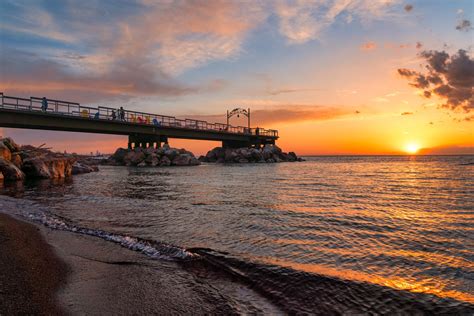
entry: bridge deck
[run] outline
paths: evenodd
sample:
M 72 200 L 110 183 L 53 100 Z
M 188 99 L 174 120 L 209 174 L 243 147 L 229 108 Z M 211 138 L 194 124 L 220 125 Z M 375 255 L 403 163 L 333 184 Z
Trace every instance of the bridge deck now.
M 35 97 L 28 98 L 30 99 L 7 96 L 0 93 L 0 126 L 4 127 L 82 132 L 123 135 L 127 135 L 136 139 L 167 140 L 167 138 L 175 138 L 224 141 L 229 144 L 242 145 L 246 143 L 251 145 L 273 143 L 278 139 L 278 131 L 259 128 L 250 128 L 217 123 L 209 123 L 205 121 L 190 119 L 179 119 L 174 117 L 127 110 L 123 110 L 123 115 L 118 109 L 102 106 L 96 107 L 84 106 L 77 103 L 48 99 L 48 106 L 46 110 L 42 109 L 42 99 Z

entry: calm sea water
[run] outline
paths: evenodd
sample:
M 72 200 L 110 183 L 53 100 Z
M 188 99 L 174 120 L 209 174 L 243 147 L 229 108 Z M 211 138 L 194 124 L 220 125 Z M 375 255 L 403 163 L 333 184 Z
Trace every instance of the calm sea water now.
M 276 278 L 270 291 L 281 292 L 293 282 L 292 275 L 316 276 L 320 278 L 307 284 L 328 284 L 337 288 L 340 280 L 349 284 L 373 285 L 377 288 L 424 294 L 474 304 L 474 156 L 407 156 L 375 157 L 312 157 L 301 163 L 231 165 L 207 164 L 196 167 L 144 168 L 102 167 L 99 173 L 76 176 L 73 180 L 60 184 L 47 182 L 31 183 L 19 188 L 4 188 L 8 193 L 46 207 L 49 214 L 74 226 L 169 244 L 212 257 L 214 261 L 224 262 L 254 280 Z M 306 288 L 304 296 L 311 295 L 316 288 Z M 335 300 L 347 305 L 347 296 Z M 357 291 L 353 290 L 354 304 L 358 304 Z M 304 305 L 304 298 L 296 297 L 299 304 Z M 271 286 L 262 281 L 263 289 Z

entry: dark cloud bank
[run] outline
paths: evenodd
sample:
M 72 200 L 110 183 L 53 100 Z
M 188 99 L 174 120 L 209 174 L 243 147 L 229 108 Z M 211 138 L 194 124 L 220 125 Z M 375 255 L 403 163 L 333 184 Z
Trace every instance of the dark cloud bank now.
M 463 19 L 462 21 L 461 19 L 456 27 L 456 30 L 467 32 L 471 30 L 472 29 L 472 25 L 470 21 L 471 20 Z
M 407 4 L 404 6 L 404 10 L 407 12 L 411 12 L 413 9 L 413 5 L 409 4 Z
M 468 55 L 467 51 L 461 49 L 455 54 L 450 55 L 444 51 L 424 51 L 419 55 L 426 60 L 426 69 L 425 73 L 403 68 L 398 70 L 398 74 L 410 80 L 411 85 L 423 91 L 424 97 L 430 98 L 434 95 L 439 97 L 445 101 L 441 106 L 452 110 L 463 111 L 467 113 L 474 110 L 474 98 L 473 94 L 474 78 L 474 60 Z

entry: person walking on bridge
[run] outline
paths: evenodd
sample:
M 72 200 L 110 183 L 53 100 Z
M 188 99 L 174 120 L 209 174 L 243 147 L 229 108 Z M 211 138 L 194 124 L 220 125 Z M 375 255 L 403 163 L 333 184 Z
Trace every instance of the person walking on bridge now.
M 125 121 L 125 112 L 123 108 L 124 107 L 120 107 L 119 112 L 120 119 L 123 121 Z
M 42 103 L 41 108 L 43 112 L 46 112 L 48 107 L 48 102 L 46 98 L 47 97 L 43 97 L 42 99 Z

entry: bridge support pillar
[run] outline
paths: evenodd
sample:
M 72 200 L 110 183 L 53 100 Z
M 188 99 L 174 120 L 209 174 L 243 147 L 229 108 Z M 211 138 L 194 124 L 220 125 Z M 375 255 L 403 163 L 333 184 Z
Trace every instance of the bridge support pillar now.
M 148 135 L 129 135 L 128 143 L 128 147 L 129 149 L 133 149 L 138 147 L 145 148 L 157 148 L 161 147 L 161 143 L 163 143 L 167 144 L 168 142 L 168 138 L 167 136 L 155 135 L 152 136 Z
M 225 148 L 235 148 L 250 147 L 251 145 L 251 143 L 246 141 L 222 141 L 222 147 Z

